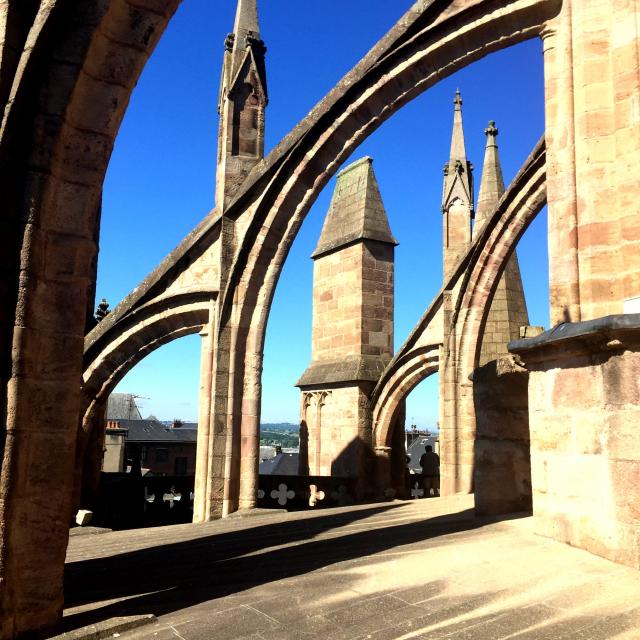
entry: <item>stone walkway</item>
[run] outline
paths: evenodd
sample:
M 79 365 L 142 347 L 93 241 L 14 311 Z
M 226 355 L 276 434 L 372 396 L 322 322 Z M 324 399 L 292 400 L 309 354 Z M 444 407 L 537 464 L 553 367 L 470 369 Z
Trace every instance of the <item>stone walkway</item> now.
M 159 621 L 119 636 L 126 639 L 241 640 L 396 640 L 449 638 L 483 640 L 629 639 L 640 638 L 640 573 L 533 534 L 531 517 L 492 522 L 474 520 L 470 495 L 449 498 L 387 503 L 301 513 L 281 513 L 229 519 L 203 525 L 187 525 L 72 537 L 69 547 L 66 581 L 67 607 L 63 626 L 68 630 L 119 616 L 155 614 Z

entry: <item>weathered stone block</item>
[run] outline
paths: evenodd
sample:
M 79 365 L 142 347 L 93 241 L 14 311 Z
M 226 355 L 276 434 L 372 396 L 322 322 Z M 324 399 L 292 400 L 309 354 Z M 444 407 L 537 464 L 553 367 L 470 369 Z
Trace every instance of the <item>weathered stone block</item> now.
M 93 516 L 93 512 L 89 510 L 81 509 L 77 512 L 75 520 L 77 525 L 81 526 L 85 526 L 90 523 Z

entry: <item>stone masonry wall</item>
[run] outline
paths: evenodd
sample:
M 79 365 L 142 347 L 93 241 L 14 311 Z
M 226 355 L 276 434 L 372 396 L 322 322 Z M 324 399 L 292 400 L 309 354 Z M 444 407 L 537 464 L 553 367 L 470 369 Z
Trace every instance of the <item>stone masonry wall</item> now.
M 393 247 L 379 243 L 361 242 L 319 258 L 315 263 L 313 300 L 314 310 L 312 336 L 312 361 L 337 360 L 344 356 L 367 355 L 391 357 L 393 350 Z
M 530 369 L 529 388 L 533 506 L 537 529 L 540 533 L 618 562 L 640 569 L 640 382 L 640 333 L 636 328 L 635 335 L 620 337 L 601 331 L 585 337 L 577 344 L 540 345 L 526 348 L 526 341 L 515 342 L 515 348 Z M 611 323 L 612 318 L 628 323 L 633 317 L 638 324 L 640 316 L 611 316 L 596 322 Z M 547 334 L 569 330 L 573 325 L 561 325 Z
M 517 364 L 511 355 L 490 362 L 473 372 L 473 388 L 476 411 L 476 432 L 474 478 L 475 510 L 478 515 L 500 514 L 527 511 L 531 509 L 532 501 L 528 401 L 528 372 Z
M 508 261 L 503 274 L 498 283 L 487 319 L 483 336 L 479 363 L 483 365 L 492 360 L 507 353 L 507 345 L 509 341 L 518 339 L 520 335 L 520 327 L 528 325 L 529 321 L 517 256 L 514 251 L 513 256 Z
M 304 392 L 307 406 L 303 410 L 303 420 L 307 426 L 308 440 L 309 473 L 315 475 L 357 477 L 363 461 L 371 450 L 371 437 L 367 411 L 368 399 L 367 391 L 361 384 L 339 385 L 329 390 Z

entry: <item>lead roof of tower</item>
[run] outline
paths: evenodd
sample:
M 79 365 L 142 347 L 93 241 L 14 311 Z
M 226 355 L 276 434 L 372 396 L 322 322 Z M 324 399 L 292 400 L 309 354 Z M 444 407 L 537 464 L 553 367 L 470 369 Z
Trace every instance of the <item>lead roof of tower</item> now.
M 316 249 L 312 255 L 314 259 L 360 240 L 372 240 L 394 245 L 398 244 L 390 229 L 386 213 L 372 165 L 372 158 L 365 157 L 348 166 L 338 174 L 335 189 Z
M 445 175 L 443 188 L 442 211 L 446 211 L 454 200 L 460 200 L 473 211 L 473 178 L 472 174 L 473 168 L 472 164 L 467 160 L 462 115 L 462 102 L 461 94 L 458 88 L 453 101 L 454 107 L 454 117 L 449 159 L 445 165 L 444 170 Z

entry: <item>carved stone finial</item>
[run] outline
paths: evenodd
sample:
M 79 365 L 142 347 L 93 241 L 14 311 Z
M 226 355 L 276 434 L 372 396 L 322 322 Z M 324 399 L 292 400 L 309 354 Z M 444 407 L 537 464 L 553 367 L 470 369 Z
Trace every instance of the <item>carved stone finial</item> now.
M 246 33 L 245 42 L 245 48 L 251 47 L 255 54 L 265 56 L 267 49 L 263 40 L 261 40 L 254 32 L 250 31 Z
M 96 308 L 95 315 L 96 321 L 100 322 L 110 313 L 109 304 L 105 298 L 103 298 Z
M 490 120 L 488 124 L 488 126 L 484 131 L 485 135 L 490 136 L 496 137 L 498 135 L 499 131 L 495 126 L 495 121 L 491 120 Z
M 460 108 L 461 107 L 463 102 L 461 96 L 460 90 L 456 88 L 456 92 L 455 97 L 453 102 L 456 108 Z

